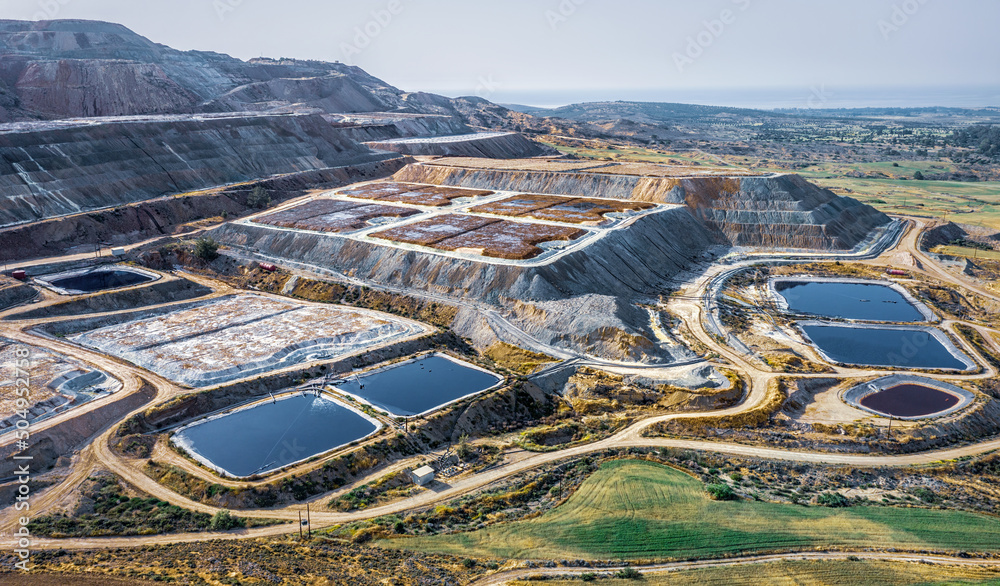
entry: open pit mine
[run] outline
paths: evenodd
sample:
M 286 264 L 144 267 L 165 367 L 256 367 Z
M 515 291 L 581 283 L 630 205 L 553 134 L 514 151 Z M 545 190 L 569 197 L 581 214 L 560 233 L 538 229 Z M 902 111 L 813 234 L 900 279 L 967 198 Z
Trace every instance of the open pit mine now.
M 409 517 L 526 478 L 576 458 L 671 448 L 818 463 L 835 451 L 838 463 L 864 467 L 881 437 L 891 446 L 879 466 L 929 462 L 987 451 L 999 412 L 994 395 L 1000 338 L 986 315 L 1000 305 L 994 291 L 942 269 L 921 249 L 922 219 L 891 216 L 794 175 L 721 164 L 661 164 L 571 157 L 509 128 L 507 110 L 484 100 L 405 92 L 343 63 L 262 59 L 243 61 L 215 53 L 174 51 L 112 23 L 0 21 L 0 326 L 0 484 L 2 529 L 18 519 L 7 498 L 18 493 L 18 457 L 32 462 L 36 547 L 58 550 L 153 544 L 172 530 L 195 542 L 210 524 L 127 528 L 117 537 L 77 542 L 66 535 L 96 537 L 83 527 L 96 483 L 204 516 L 231 510 L 246 527 L 203 534 L 215 540 L 299 533 L 304 501 L 314 530 L 394 517 L 394 532 L 353 533 L 387 539 L 416 534 Z M 21 356 L 31 365 L 31 384 L 22 383 Z M 959 299 L 940 292 L 942 286 L 964 291 Z

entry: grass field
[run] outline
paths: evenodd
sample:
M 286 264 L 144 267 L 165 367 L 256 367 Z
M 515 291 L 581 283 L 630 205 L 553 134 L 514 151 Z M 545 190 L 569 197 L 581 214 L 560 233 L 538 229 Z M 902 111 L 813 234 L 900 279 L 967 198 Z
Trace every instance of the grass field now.
M 1000 229 L 1000 182 L 988 182 L 917 181 L 912 179 L 881 179 L 838 177 L 827 179 L 828 175 L 799 172 L 806 178 L 823 187 L 848 195 L 888 213 L 902 215 L 915 215 L 936 217 L 959 223 L 981 225 Z
M 796 561 L 781 562 L 714 568 L 645 575 L 641 583 L 647 586 L 723 585 L 756 583 L 783 586 L 827 585 L 832 584 L 901 586 L 943 584 L 1000 584 L 1000 569 L 948 567 L 920 564 L 870 561 Z M 634 586 L 638 581 L 625 579 L 611 579 L 595 582 L 603 586 Z M 548 586 L 579 586 L 582 582 L 578 580 L 553 580 L 543 582 Z M 525 586 L 540 583 L 532 581 L 519 581 L 510 583 Z
M 939 246 L 932 249 L 935 253 L 959 257 L 965 257 L 975 259 L 983 259 L 1000 260 L 1000 252 L 991 250 L 980 250 L 972 247 L 952 246 Z
M 566 503 L 536 518 L 488 527 L 474 532 L 385 540 L 380 545 L 429 552 L 468 556 L 544 559 L 621 559 L 644 560 L 718 556 L 735 553 L 801 549 L 822 547 L 1000 551 L 1000 519 L 963 512 L 914 508 L 866 507 L 832 508 L 749 501 L 716 502 L 706 496 L 702 482 L 666 466 L 639 460 L 623 460 L 606 463 L 580 486 Z

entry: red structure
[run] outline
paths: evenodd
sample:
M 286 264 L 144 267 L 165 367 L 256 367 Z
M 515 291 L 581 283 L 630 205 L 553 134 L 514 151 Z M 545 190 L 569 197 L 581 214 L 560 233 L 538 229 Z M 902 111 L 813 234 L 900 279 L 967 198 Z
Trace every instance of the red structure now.
M 27 279 L 27 275 L 25 270 L 15 270 L 10 274 L 13 278 L 21 281 L 25 281 Z
M 906 276 L 907 274 L 905 271 L 897 269 L 890 269 L 886 272 L 890 275 L 897 276 Z
M 260 268 L 264 270 L 269 272 L 273 272 L 277 270 L 277 266 L 273 264 L 267 263 L 260 263 Z

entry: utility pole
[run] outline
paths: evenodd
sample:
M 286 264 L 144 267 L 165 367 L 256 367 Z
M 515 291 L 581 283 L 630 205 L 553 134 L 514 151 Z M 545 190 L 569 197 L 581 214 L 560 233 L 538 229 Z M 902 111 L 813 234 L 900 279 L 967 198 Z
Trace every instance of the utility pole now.
M 310 537 L 311 537 L 311 519 L 309 505 L 307 502 L 307 532 Z
M 302 525 L 301 510 L 299 510 L 298 513 L 300 541 L 302 541 L 303 537 L 302 530 Z

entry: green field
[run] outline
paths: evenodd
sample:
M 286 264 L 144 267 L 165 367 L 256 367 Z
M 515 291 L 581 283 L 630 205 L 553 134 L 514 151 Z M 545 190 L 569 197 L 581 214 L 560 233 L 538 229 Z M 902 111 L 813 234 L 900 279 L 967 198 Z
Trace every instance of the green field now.
M 1000 252 L 992 250 L 982 250 L 970 247 L 956 246 L 939 246 L 934 248 L 933 252 L 941 254 L 959 257 L 966 257 L 972 259 L 981 259 L 1000 260 Z
M 796 169 L 794 172 L 821 186 L 862 201 L 890 214 L 928 216 L 961 223 L 988 226 L 1000 229 L 1000 182 L 977 182 L 918 180 L 912 178 L 918 170 L 926 175 L 958 170 L 953 163 L 938 161 L 901 161 L 895 166 L 890 162 L 856 163 L 847 164 L 822 163 Z M 882 174 L 886 177 L 851 177 L 852 174 Z M 780 172 L 789 171 L 775 168 L 770 170 Z
M 696 557 L 716 557 L 732 553 L 789 550 L 823 547 L 1000 551 L 1000 519 L 957 511 L 869 506 L 836 509 L 750 501 L 718 502 L 708 499 L 700 481 L 671 468 L 646 461 L 625 460 L 606 463 L 586 481 L 566 503 L 534 519 L 491 526 L 474 532 L 383 540 L 383 546 L 466 556 L 545 559 L 620 559 L 647 560 Z
M 901 586 L 943 584 L 1000 584 L 1000 569 L 949 567 L 908 563 L 865 561 L 797 561 L 793 561 L 671 572 L 667 574 L 647 574 L 641 582 L 624 579 L 603 580 L 594 583 L 604 586 L 632 586 L 639 583 L 649 586 L 684 585 L 722 585 L 756 583 L 774 585 L 816 585 L 825 584 Z M 547 586 L 578 586 L 584 582 L 577 580 L 552 580 L 543 582 Z M 540 583 L 533 581 L 519 581 L 511 583 L 520 586 L 527 586 Z
M 887 213 L 902 215 L 930 216 L 959 223 L 981 225 L 1000 229 L 1000 182 L 960 182 L 854 178 L 844 177 L 828 179 L 803 173 L 806 178 L 821 186 L 869 204 Z

